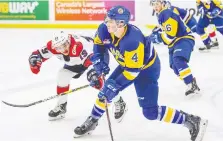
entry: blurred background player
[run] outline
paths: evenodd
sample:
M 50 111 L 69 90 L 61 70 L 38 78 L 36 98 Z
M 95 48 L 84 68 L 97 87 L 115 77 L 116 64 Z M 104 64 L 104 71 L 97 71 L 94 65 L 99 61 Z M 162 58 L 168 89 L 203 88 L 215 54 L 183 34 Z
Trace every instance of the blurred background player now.
M 197 24 L 197 32 L 200 36 L 205 46 L 198 49 L 202 51 L 208 49 L 210 49 L 213 47 L 213 43 L 210 38 L 205 32 L 205 28 L 209 26 L 210 24 L 214 24 L 218 32 L 219 31 L 222 35 L 223 33 L 223 14 L 222 10 L 223 8 L 222 4 L 220 0 L 197 0 L 196 2 L 198 10 L 200 14 L 200 16 L 199 20 Z M 215 34 L 216 33 L 213 33 L 213 37 Z
M 200 90 L 196 82 L 196 80 L 192 74 L 190 67 L 188 65 L 189 60 L 190 62 L 190 57 L 194 47 L 195 41 L 191 31 L 182 20 L 182 18 L 172 10 L 165 7 L 166 2 L 164 1 L 166 0 L 151 0 L 150 4 L 152 5 L 154 9 L 158 16 L 158 21 L 162 30 L 162 32 L 158 31 L 153 31 L 152 35 L 151 33 L 151 38 L 153 43 L 158 43 L 162 42 L 166 45 L 168 45 L 169 53 L 169 58 L 170 66 L 174 71 L 175 74 L 181 78 L 188 87 L 185 93 L 186 96 L 190 94 L 195 94 L 199 92 Z
M 172 5 L 170 1 L 168 1 L 164 0 L 163 2 L 166 8 L 171 9 L 175 14 L 179 15 L 184 22 L 190 29 L 193 33 L 196 33 L 197 20 L 195 18 L 193 14 L 186 10 Z M 206 32 L 210 35 L 209 36 L 212 42 L 211 47 L 218 47 L 219 44 L 217 38 L 215 31 L 215 26 L 212 24 L 211 24 L 206 28 Z M 161 31 L 160 27 L 156 26 L 153 30 L 159 30 Z
M 143 115 L 149 120 L 157 120 L 169 123 L 173 123 L 186 126 L 190 131 L 192 141 L 201 141 L 207 125 L 207 120 L 203 120 L 199 117 L 182 112 L 166 106 L 158 106 L 158 92 L 159 90 L 158 81 L 160 73 L 160 60 L 155 50 L 152 45 L 149 37 L 146 38 L 140 30 L 136 26 L 129 24 L 130 16 L 129 10 L 122 6 L 116 6 L 108 10 L 104 23 L 100 24 L 94 42 L 94 54 L 91 58 L 93 66 L 98 74 L 102 75 L 108 71 L 103 69 L 108 67 L 104 61 L 103 54 L 108 50 L 112 53 L 115 59 L 119 64 L 106 81 L 103 87 L 99 93 L 95 104 L 93 107 L 91 114 L 83 124 L 74 129 L 75 134 L 74 137 L 79 137 L 92 132 L 98 124 L 98 120 L 101 118 L 105 111 L 105 101 L 111 103 L 113 98 L 118 95 L 119 92 L 127 88 L 130 84 L 134 83 L 135 90 L 137 95 L 139 104 L 142 109 Z
M 210 43 L 211 48 L 214 48 L 212 49 L 217 48 L 215 49 L 219 48 L 219 44 L 216 33 L 216 26 L 213 24 L 209 24 L 205 31 L 206 31 L 206 32 L 209 36 L 211 40 L 211 45 Z
M 174 6 L 169 2 L 171 1 L 168 1 L 164 0 L 163 2 L 166 8 L 171 9 L 175 14 L 179 15 L 185 24 L 189 27 L 192 32 L 196 33 L 196 26 L 197 22 L 195 18 L 190 11 L 188 11 L 184 9 Z
M 66 64 L 59 70 L 57 78 L 57 93 L 58 95 L 65 92 L 69 90 L 70 79 L 74 78 L 77 79 L 86 71 L 91 64 L 90 57 L 93 52 L 93 39 L 89 37 L 67 34 L 63 32 L 59 32 L 41 49 L 39 49 L 33 52 L 32 53 L 29 58 L 29 62 L 31 70 L 34 74 L 38 74 L 40 70 L 42 63 L 44 62 L 53 56 L 56 56 L 57 58 Z M 65 117 L 67 102 L 67 96 L 69 95 L 65 95 L 59 97 L 56 105 L 54 109 L 49 112 L 49 120 L 55 120 L 60 119 Z M 97 89 L 99 89 L 102 87 L 103 83 L 102 79 L 99 78 L 95 71 L 92 68 L 87 74 L 87 79 L 92 82 Z

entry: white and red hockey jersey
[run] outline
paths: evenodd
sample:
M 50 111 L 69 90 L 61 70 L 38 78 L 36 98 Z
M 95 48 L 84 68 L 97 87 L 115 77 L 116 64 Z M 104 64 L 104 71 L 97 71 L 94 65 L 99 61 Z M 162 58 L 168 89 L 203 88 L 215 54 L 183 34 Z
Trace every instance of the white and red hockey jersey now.
M 56 56 L 59 60 L 63 61 L 65 64 L 69 66 L 82 65 L 87 68 L 88 67 L 91 65 L 90 56 L 92 55 L 93 51 L 93 40 L 92 38 L 78 35 L 71 35 L 71 34 L 69 35 L 70 41 L 69 55 L 64 55 L 61 53 L 52 48 L 52 41 L 49 41 L 46 46 L 45 46 L 41 49 L 38 50 L 42 57 L 43 62 L 44 61 L 52 57 L 52 56 Z

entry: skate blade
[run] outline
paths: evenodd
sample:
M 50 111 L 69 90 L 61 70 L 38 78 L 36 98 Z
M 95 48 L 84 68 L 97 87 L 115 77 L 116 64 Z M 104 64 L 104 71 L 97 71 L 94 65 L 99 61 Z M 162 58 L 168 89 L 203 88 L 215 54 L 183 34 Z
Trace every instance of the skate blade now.
M 197 141 L 202 141 L 205 134 L 208 123 L 208 120 L 201 120 L 200 123 L 200 128 L 199 126 L 200 129 L 196 139 L 194 140 Z
M 198 99 L 202 97 L 201 91 L 194 91 L 196 92 L 186 95 L 185 100 L 194 100 Z
M 187 94 L 184 95 L 187 96 L 187 97 L 192 95 L 196 96 L 197 95 L 201 95 L 201 90 L 199 89 L 200 90 L 195 90 L 194 92 Z
M 215 50 L 220 48 L 218 47 L 220 46 L 215 46 L 217 47 L 214 47 L 210 48 Z
M 48 121 L 49 120 L 50 121 L 54 121 L 59 120 L 65 118 L 65 114 L 60 114 L 62 115 L 58 115 L 57 117 L 49 117 Z
M 115 119 L 117 123 L 121 123 L 125 116 L 128 110 L 128 106 L 126 106 L 124 113 L 121 117 L 117 119 L 115 117 Z
M 207 53 L 211 52 L 210 49 L 206 49 L 202 50 L 199 50 L 200 53 Z
M 82 135 L 79 135 L 75 133 L 74 134 L 73 138 L 78 138 L 90 135 L 92 134 L 93 130 L 90 131 Z

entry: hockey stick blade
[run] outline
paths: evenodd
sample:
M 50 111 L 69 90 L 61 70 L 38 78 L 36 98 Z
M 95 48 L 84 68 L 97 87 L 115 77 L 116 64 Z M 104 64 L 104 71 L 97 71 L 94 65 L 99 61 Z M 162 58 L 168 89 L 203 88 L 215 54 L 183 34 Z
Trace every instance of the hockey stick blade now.
M 19 105 L 13 104 L 3 101 L 2 100 L 3 103 L 9 106 L 14 107 L 29 107 L 33 105 L 36 105 L 32 103 L 31 104 L 23 105 Z
M 51 96 L 42 100 L 37 101 L 32 103 L 21 105 L 9 103 L 5 101 L 2 101 L 3 103 L 9 106 L 14 107 L 24 108 L 32 106 L 37 104 L 42 103 L 47 101 L 58 97 L 61 96 L 74 92 L 88 87 L 91 85 L 85 85 L 74 89 L 72 89 L 66 92 L 62 93 L 59 95 L 57 95 Z

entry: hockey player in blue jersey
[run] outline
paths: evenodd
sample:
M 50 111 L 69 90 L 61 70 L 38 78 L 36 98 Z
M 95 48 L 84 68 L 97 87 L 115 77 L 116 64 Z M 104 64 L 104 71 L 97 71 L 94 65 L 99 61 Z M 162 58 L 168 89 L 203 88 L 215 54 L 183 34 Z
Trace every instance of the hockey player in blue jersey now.
M 165 6 L 165 7 L 170 9 L 175 13 L 180 16 L 184 23 L 189 27 L 192 32 L 196 33 L 196 27 L 197 21 L 193 15 L 188 11 L 184 9 L 171 5 L 172 4 L 168 1 L 166 1 L 164 0 L 163 2 Z
M 169 53 L 169 58 L 170 66 L 173 70 L 176 75 L 180 77 L 188 87 L 185 93 L 185 95 L 194 94 L 198 93 L 200 90 L 193 75 L 192 74 L 190 67 L 188 65 L 189 60 L 190 62 L 190 57 L 194 47 L 195 42 L 192 33 L 182 20 L 180 16 L 172 11 L 172 10 L 166 8 L 165 5 L 165 0 L 151 0 L 151 4 L 158 15 L 158 20 L 159 24 L 162 29 L 162 32 L 153 32 L 151 36 L 152 42 L 156 43 L 159 42 L 164 42 L 164 44 L 168 45 Z
M 99 93 L 96 102 L 93 107 L 91 114 L 81 126 L 76 127 L 74 131 L 75 133 L 74 137 L 79 137 L 83 135 L 88 134 L 94 130 L 98 124 L 98 120 L 101 118 L 105 111 L 105 100 L 109 103 L 111 103 L 113 98 L 118 95 L 118 93 L 127 88 L 130 84 L 134 84 L 135 89 L 138 99 L 139 104 L 142 109 L 143 115 L 149 120 L 157 120 L 169 123 L 183 125 L 189 128 L 192 141 L 201 141 L 207 125 L 207 120 L 204 120 L 197 116 L 191 115 L 166 106 L 158 106 L 158 92 L 159 90 L 158 81 L 160 73 L 160 61 L 158 55 L 153 47 L 149 37 L 145 37 L 141 31 L 136 26 L 129 24 L 130 16 L 129 10 L 122 6 L 115 6 L 108 11 L 104 23 L 100 24 L 94 40 L 94 54 L 91 59 L 93 63 L 93 66 L 99 76 L 109 73 L 108 64 L 104 62 L 103 54 L 109 50 L 113 55 L 119 66 L 116 68 L 105 82 L 103 87 Z
M 164 4 L 166 8 L 170 9 L 176 14 L 180 16 L 183 21 L 190 29 L 193 33 L 196 33 L 197 19 L 196 21 L 195 17 L 190 13 L 191 12 L 184 9 L 174 6 L 169 2 L 171 1 L 168 1 L 164 0 L 163 3 Z M 211 47 L 218 47 L 219 43 L 218 42 L 214 28 L 212 25 L 210 25 L 207 27 L 207 31 L 209 36 L 212 41 Z M 158 28 L 161 30 L 159 27 L 155 27 L 153 30 L 155 31 L 159 29 Z
M 213 43 L 211 41 L 210 37 L 205 33 L 205 29 L 208 25 L 213 24 L 216 26 L 217 31 L 219 31 L 223 36 L 223 10 L 222 12 L 223 6 L 220 0 L 196 0 L 197 7 L 200 14 L 200 17 L 197 26 L 197 33 L 200 35 L 203 42 L 205 46 L 198 49 L 200 50 L 203 51 L 201 50 L 211 49 Z

